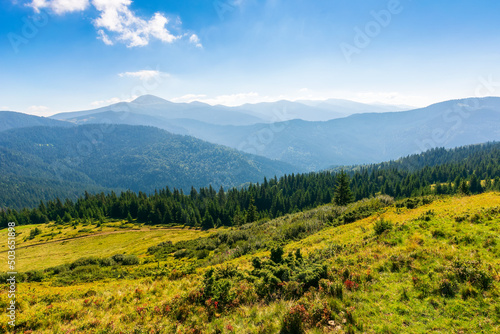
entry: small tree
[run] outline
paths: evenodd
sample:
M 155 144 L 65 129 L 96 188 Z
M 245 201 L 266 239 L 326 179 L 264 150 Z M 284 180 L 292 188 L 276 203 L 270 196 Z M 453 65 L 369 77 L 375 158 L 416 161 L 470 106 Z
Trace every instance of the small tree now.
M 354 201 L 354 197 L 351 191 L 350 186 L 350 179 L 348 175 L 342 170 L 337 176 L 337 184 L 335 189 L 334 198 L 334 203 L 341 206 L 344 206 Z
M 67 223 L 69 223 L 72 219 L 72 217 L 69 212 L 66 212 L 63 218 L 63 221 Z

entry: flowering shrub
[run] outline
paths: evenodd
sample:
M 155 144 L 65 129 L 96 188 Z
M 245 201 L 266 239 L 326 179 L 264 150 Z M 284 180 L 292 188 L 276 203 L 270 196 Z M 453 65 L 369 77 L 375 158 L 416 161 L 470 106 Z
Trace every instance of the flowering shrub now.
M 298 334 L 305 333 L 305 326 L 308 320 L 309 316 L 308 312 L 302 304 L 300 304 L 291 308 L 284 318 L 283 323 L 282 329 L 282 333 L 287 334 Z
M 346 288 L 347 289 L 351 291 L 356 289 L 360 286 L 357 283 L 348 279 L 344 282 L 344 284 Z

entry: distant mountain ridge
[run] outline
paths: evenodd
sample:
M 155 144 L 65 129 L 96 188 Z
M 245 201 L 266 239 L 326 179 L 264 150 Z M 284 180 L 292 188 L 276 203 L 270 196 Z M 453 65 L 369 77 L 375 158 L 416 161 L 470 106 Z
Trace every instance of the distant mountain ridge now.
M 354 114 L 348 117 L 336 119 L 325 122 L 309 122 L 301 120 L 286 121 L 273 124 L 258 124 L 246 126 L 220 126 L 191 121 L 176 124 L 188 130 L 187 134 L 212 142 L 236 148 L 243 151 L 287 162 L 311 171 L 316 171 L 335 165 L 347 165 L 373 163 L 396 159 L 400 157 L 438 147 L 450 148 L 467 145 L 500 140 L 500 98 L 495 97 L 446 101 L 423 108 L 400 112 Z
M 321 109 L 323 114 L 329 105 L 343 105 L 353 113 L 363 109 L 365 105 L 350 101 L 340 100 L 262 103 L 237 107 L 211 106 L 199 102 L 185 103 L 173 103 L 154 96 L 143 96 L 130 103 L 121 103 L 89 111 L 60 114 L 54 117 L 76 125 L 100 123 L 154 126 L 176 134 L 192 136 L 213 143 L 227 146 L 245 152 L 285 162 L 304 170 L 315 171 L 335 166 L 374 163 L 390 160 L 436 147 L 451 148 L 466 145 L 500 140 L 500 98 L 496 97 L 462 99 L 442 102 L 423 108 L 397 112 L 383 112 L 379 109 L 369 113 L 356 113 L 346 117 L 336 118 L 326 121 L 307 121 L 299 119 L 286 120 L 296 113 Z M 230 113 L 237 119 L 243 114 L 240 124 L 236 124 L 224 115 Z M 164 116 L 166 111 L 170 113 L 167 120 Z M 224 119 L 224 123 L 217 120 Z
M 348 116 L 355 113 L 378 112 L 383 112 L 399 110 L 398 107 L 386 105 L 373 105 L 344 100 L 306 101 L 290 101 L 284 100 L 273 102 L 265 102 L 253 104 L 244 104 L 240 106 L 231 107 L 220 105 L 213 106 L 202 102 L 176 103 L 151 95 L 144 95 L 130 102 L 122 102 L 91 110 L 60 113 L 50 117 L 54 119 L 71 121 L 77 124 L 94 123 L 101 121 L 111 112 L 128 114 L 122 115 L 121 124 L 130 124 L 129 115 L 134 121 L 134 125 L 147 125 L 148 117 L 156 117 L 158 127 L 167 129 L 171 120 L 188 119 L 216 125 L 247 125 L 285 121 L 295 119 L 301 119 L 311 121 L 325 121 Z M 146 118 L 142 124 L 138 118 L 138 114 Z

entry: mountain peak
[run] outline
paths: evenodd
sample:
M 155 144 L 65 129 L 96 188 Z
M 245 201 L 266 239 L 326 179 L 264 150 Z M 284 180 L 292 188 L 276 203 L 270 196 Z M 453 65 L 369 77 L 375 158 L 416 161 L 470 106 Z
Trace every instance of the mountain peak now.
M 143 95 L 139 97 L 132 101 L 132 103 L 147 105 L 156 104 L 161 104 L 168 103 L 169 101 L 153 95 Z

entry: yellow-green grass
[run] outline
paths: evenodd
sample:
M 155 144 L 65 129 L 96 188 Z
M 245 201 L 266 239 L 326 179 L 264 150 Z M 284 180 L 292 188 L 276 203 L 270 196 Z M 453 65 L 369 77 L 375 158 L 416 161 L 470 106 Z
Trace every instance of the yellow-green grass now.
M 412 210 L 390 207 L 372 216 L 347 225 L 327 228 L 300 241 L 292 242 L 285 246 L 286 253 L 300 248 L 304 256 L 337 245 L 345 246 L 341 252 L 328 259 L 329 270 L 340 272 L 347 268 L 359 278 L 360 289 L 350 291 L 344 290 L 343 306 L 353 310 L 357 323 L 363 326 L 363 333 L 500 333 L 500 314 L 495 319 L 492 315 L 500 311 L 499 271 L 500 271 L 499 243 L 490 245 L 485 241 L 500 236 L 500 219 L 498 215 L 476 222 L 458 217 L 485 212 L 500 205 L 500 193 L 487 193 L 468 197 L 446 197 Z M 223 312 L 210 319 L 201 304 L 186 322 L 176 322 L 157 311 L 169 304 L 176 295 L 186 295 L 202 282 L 201 270 L 196 274 L 172 281 L 165 277 L 110 281 L 82 284 L 65 287 L 52 286 L 51 282 L 19 284 L 19 303 L 18 324 L 29 323 L 35 333 L 189 333 L 196 326 L 203 324 L 201 333 L 278 333 L 285 313 L 295 304 L 307 299 L 315 303 L 324 303 L 320 293 L 312 292 L 298 301 L 277 300 L 269 303 L 258 302 L 248 305 L 242 305 L 230 312 Z M 447 266 L 455 257 L 463 260 L 480 259 L 494 273 L 494 284 L 489 290 L 481 291 L 477 298 L 447 298 L 434 294 L 424 297 L 419 297 L 412 278 L 427 279 L 434 285 L 446 272 Z M 108 235 L 122 238 L 124 249 L 127 253 L 144 254 L 146 247 L 140 249 L 139 242 L 133 238 L 141 231 Z M 341 321 L 330 327 L 310 327 L 306 333 L 344 333 L 347 328 L 343 322 L 344 310 L 334 316 Z M 373 226 L 381 218 L 391 221 L 394 226 L 391 232 L 375 236 Z M 251 269 L 251 258 L 255 256 L 269 256 L 268 251 L 229 261 L 241 268 Z M 389 266 L 396 256 L 410 261 L 409 269 L 392 271 Z M 314 215 L 299 213 L 281 219 L 316 219 Z M 103 257 L 110 243 L 99 244 L 99 236 L 92 236 Z M 476 238 L 472 244 L 457 243 L 452 240 L 467 237 Z M 0 331 L 7 328 L 6 313 L 0 316 Z M 201 236 L 203 232 L 188 230 L 179 230 L 194 237 Z M 0 296 L 0 307 L 5 309 L 7 301 L 6 293 Z M 149 231 L 148 233 L 174 233 L 174 231 Z M 446 237 L 437 237 L 435 231 L 441 231 Z M 165 235 L 150 245 L 167 239 Z M 430 220 L 423 219 L 431 211 Z M 91 249 L 81 246 L 75 249 Z M 106 254 L 118 253 L 113 250 Z M 40 258 L 46 257 L 40 252 Z
M 147 226 L 143 224 L 133 223 L 117 220 L 110 220 L 102 224 L 92 223 L 79 223 L 75 222 L 63 224 L 57 224 L 53 222 L 47 224 L 33 225 L 26 225 L 16 226 L 16 242 L 19 247 L 38 244 L 53 241 L 62 240 L 79 237 L 91 235 L 98 233 L 103 233 L 128 230 L 139 230 L 143 229 L 152 230 L 166 228 L 161 226 Z M 34 237 L 30 239 L 30 231 L 37 229 L 41 232 Z M 6 250 L 6 245 L 0 245 L 0 251 Z M 7 233 L 5 229 L 0 233 Z
M 141 255 L 146 253 L 148 248 L 164 241 L 170 241 L 174 243 L 185 240 L 189 240 L 207 236 L 211 233 L 192 229 L 163 229 L 131 226 L 127 228 L 118 228 L 108 227 L 102 230 L 96 229 L 81 236 L 72 232 L 73 228 L 66 227 L 62 236 L 54 240 L 44 241 L 38 237 L 33 240 L 18 242 L 16 253 L 16 270 L 21 271 L 44 269 L 62 264 L 69 263 L 83 257 L 95 256 L 100 257 L 106 257 L 118 254 L 130 254 Z M 7 271 L 7 253 L 5 247 L 0 249 L 0 258 L 2 271 Z M 16 239 L 20 241 L 23 235 L 29 235 L 29 231 L 38 226 L 21 226 L 15 230 L 23 233 Z M 44 232 L 52 228 L 47 224 L 38 227 Z M 2 230 L 2 240 L 7 240 L 7 230 Z M 84 228 L 80 225 L 76 230 Z

